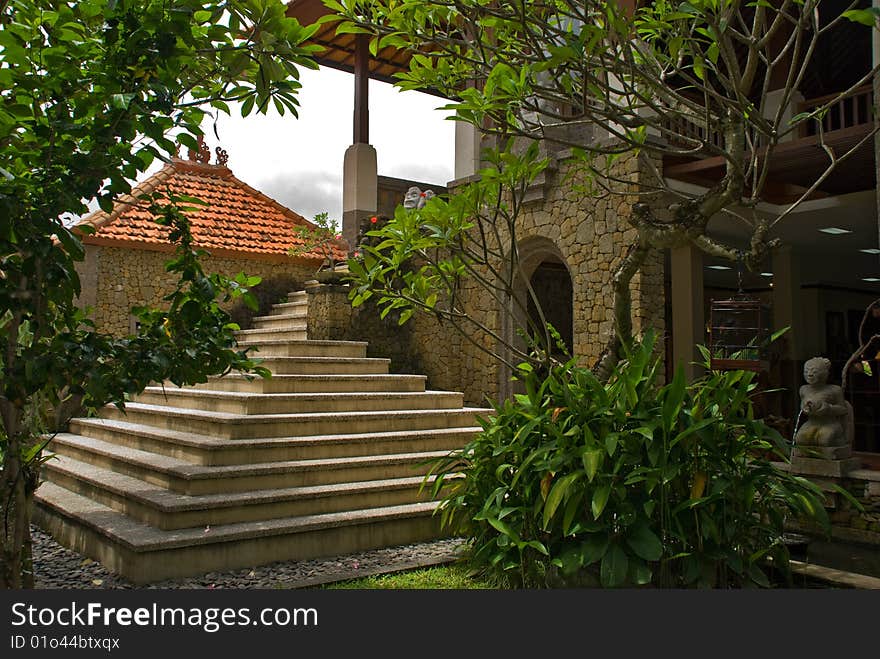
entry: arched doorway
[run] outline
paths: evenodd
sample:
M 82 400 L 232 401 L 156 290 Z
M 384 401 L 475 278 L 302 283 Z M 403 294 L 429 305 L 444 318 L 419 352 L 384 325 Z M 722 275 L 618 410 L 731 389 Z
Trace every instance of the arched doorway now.
M 560 335 L 563 346 L 551 345 L 551 352 L 560 359 L 564 359 L 573 353 L 573 285 L 568 269 L 562 261 L 548 258 L 536 267 L 530 278 L 530 285 L 541 307 L 540 313 L 534 299 L 530 295 L 528 301 L 528 313 L 534 325 L 541 326 L 541 312 L 545 322 L 553 326 Z
M 559 332 L 565 349 L 553 347 L 554 354 L 562 359 L 566 353 L 573 354 L 573 283 L 571 275 L 562 253 L 552 240 L 542 237 L 530 237 L 518 244 L 518 275 L 513 278 L 513 294 L 515 298 L 503 313 L 504 340 L 522 350 L 527 346 L 519 332 L 527 328 L 533 333 L 543 327 L 538 310 L 539 304 L 545 320 Z M 500 370 L 499 392 L 502 399 L 519 390 L 511 381 L 512 370 L 504 365 Z M 534 297 L 528 293 L 531 287 Z

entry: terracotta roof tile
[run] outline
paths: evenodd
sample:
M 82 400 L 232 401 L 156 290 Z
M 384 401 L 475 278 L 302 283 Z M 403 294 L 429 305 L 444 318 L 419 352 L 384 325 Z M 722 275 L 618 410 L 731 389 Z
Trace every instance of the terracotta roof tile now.
M 295 225 L 314 225 L 300 215 L 236 178 L 228 167 L 175 158 L 156 173 L 135 187 L 131 193 L 116 204 L 112 213 L 97 211 L 83 218 L 77 225 L 93 225 L 97 231 L 83 240 L 87 243 L 100 244 L 112 243 L 131 246 L 168 245 L 168 229 L 155 223 L 153 216 L 145 207 L 136 205 L 139 196 L 156 192 L 191 196 L 206 202 L 204 206 L 192 205 L 196 210 L 187 212 L 196 246 L 203 249 L 240 252 L 254 258 L 285 255 L 290 248 L 303 242 L 293 229 Z M 344 259 L 346 244 L 341 240 L 336 252 L 337 259 Z M 316 252 L 305 257 L 319 258 L 321 254 Z

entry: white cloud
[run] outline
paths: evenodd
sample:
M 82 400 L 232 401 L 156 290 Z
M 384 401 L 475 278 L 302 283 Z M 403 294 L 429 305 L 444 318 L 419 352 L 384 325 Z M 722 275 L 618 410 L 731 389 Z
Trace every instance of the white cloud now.
M 243 119 L 234 107 L 232 116 L 220 114 L 215 123 L 220 145 L 229 153 L 229 166 L 237 177 L 308 218 L 326 210 L 332 217 L 341 218 L 343 156 L 352 139 L 353 111 L 353 75 L 322 67 L 319 71 L 303 70 L 301 76 L 299 119 L 287 115 L 280 117 L 272 108 L 268 115 L 252 115 Z M 370 140 L 377 152 L 379 174 L 413 179 L 443 185 L 452 178 L 454 165 L 454 125 L 436 108 L 444 104 L 444 99 L 413 92 L 400 92 L 389 84 L 370 81 Z M 212 150 L 217 142 L 212 121 L 202 126 Z

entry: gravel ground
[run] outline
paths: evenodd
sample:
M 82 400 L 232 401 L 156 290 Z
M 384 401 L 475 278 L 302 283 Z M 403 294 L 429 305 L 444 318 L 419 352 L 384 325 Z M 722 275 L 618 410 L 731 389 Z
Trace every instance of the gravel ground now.
M 35 586 L 41 589 L 125 589 L 142 588 L 165 589 L 248 589 L 271 588 L 279 589 L 311 587 L 331 582 L 449 562 L 455 559 L 463 546 L 462 539 L 450 539 L 363 552 L 327 558 L 273 563 L 268 565 L 225 572 L 213 572 L 197 577 L 167 580 L 143 586 L 138 586 L 109 571 L 102 565 L 56 543 L 52 537 L 36 527 L 32 527 Z

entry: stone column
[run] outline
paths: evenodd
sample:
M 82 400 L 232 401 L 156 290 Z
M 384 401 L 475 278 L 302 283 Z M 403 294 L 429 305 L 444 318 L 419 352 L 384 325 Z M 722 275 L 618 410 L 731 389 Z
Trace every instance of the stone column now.
M 702 252 L 691 246 L 671 249 L 671 275 L 673 362 L 673 369 L 682 366 L 689 381 L 700 375 L 701 368 L 692 364 L 698 357 L 696 345 L 705 342 L 705 324 Z
M 783 100 L 784 89 L 776 89 L 768 92 L 765 97 L 764 116 L 770 119 L 774 119 Z M 779 126 L 783 129 L 789 125 L 789 121 L 798 113 L 798 108 L 804 99 L 803 95 L 797 91 L 791 93 L 788 104 L 783 111 Z M 799 131 L 795 130 L 782 137 L 779 142 L 786 142 L 794 140 L 799 137 Z
M 790 328 L 780 340 L 781 349 L 777 384 L 786 391 L 781 393 L 783 408 L 780 412 L 785 416 L 796 417 L 798 406 L 797 391 L 801 382 L 801 363 L 805 356 L 804 301 L 801 294 L 801 277 L 799 260 L 789 244 L 775 250 L 772 259 L 773 282 L 772 307 L 772 330 L 777 331 L 786 327 Z
M 377 157 L 375 149 L 369 144 L 369 102 L 368 98 L 369 80 L 369 39 L 367 35 L 358 34 L 355 41 L 353 137 L 351 146 L 346 150 L 343 168 L 343 236 L 353 250 L 356 246 L 358 229 L 362 220 L 376 213 L 378 206 L 378 192 Z
M 876 30 L 872 30 L 872 66 L 875 67 L 880 63 L 880 33 Z M 880 183 L 880 133 L 874 135 L 874 149 L 876 181 Z M 875 110 L 874 114 L 875 122 L 880 121 L 877 115 L 876 109 L 880 103 L 880 75 L 875 73 L 873 81 L 873 95 Z M 880 185 L 875 186 L 875 194 L 877 202 L 878 222 L 878 241 L 880 241 Z M 880 0 L 872 0 L 872 6 L 876 8 L 880 7 Z
M 801 279 L 799 262 L 790 245 L 786 245 L 779 248 L 774 252 L 772 261 L 773 277 L 773 332 L 786 327 L 791 327 L 784 337 L 784 349 L 783 359 L 792 360 L 803 359 L 803 331 L 802 304 L 800 298 Z
M 376 150 L 370 144 L 359 143 L 349 146 L 345 153 L 343 172 L 343 235 L 353 250 L 356 245 L 358 228 L 362 220 L 376 213 L 378 202 L 377 193 L 378 183 Z
M 480 131 L 474 126 L 466 122 L 459 121 L 455 123 L 455 155 L 454 176 L 456 180 L 465 178 L 474 175 L 480 169 L 481 155 L 481 138 Z

